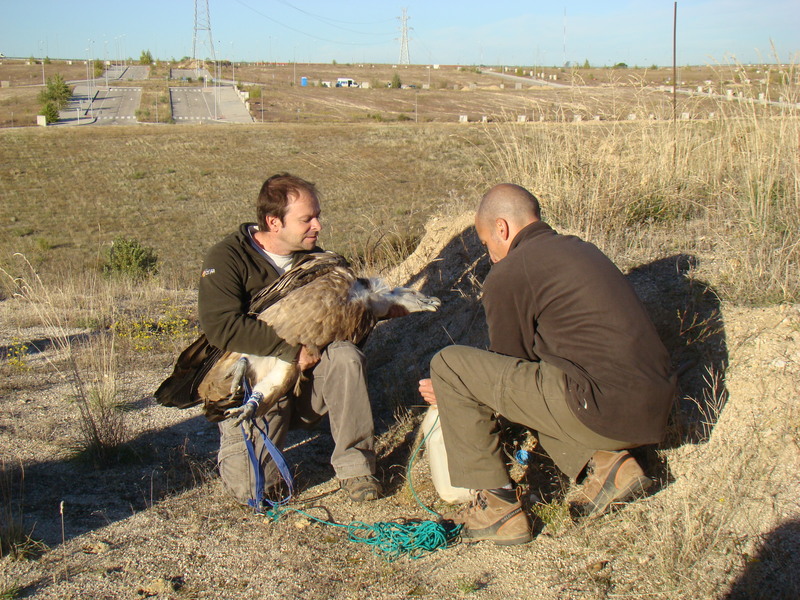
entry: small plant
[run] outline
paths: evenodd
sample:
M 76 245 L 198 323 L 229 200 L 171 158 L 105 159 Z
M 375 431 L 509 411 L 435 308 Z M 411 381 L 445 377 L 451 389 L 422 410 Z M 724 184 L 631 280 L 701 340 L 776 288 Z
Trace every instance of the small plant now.
M 36 237 L 36 245 L 40 251 L 45 252 L 51 250 L 53 246 L 51 242 L 45 238 L 41 237 Z
M 470 594 L 480 590 L 482 586 L 480 582 L 468 579 L 462 578 L 456 582 L 458 590 L 463 594 Z
M 572 522 L 569 510 L 569 506 L 567 502 L 554 500 L 548 503 L 537 503 L 531 507 L 531 512 L 543 522 L 551 532 L 557 532 L 569 526 Z
M 15 337 L 12 342 L 7 351 L 7 356 L 8 364 L 17 370 L 24 371 L 29 369 L 26 359 L 28 353 L 29 347 L 27 343 Z
M 103 267 L 103 273 L 107 276 L 119 276 L 139 280 L 155 275 L 158 271 L 158 256 L 153 248 L 142 246 L 138 240 L 119 237 L 113 241 L 108 253 L 106 262 Z
M 134 350 L 140 352 L 147 352 L 172 340 L 197 333 L 197 329 L 190 321 L 187 315 L 179 308 L 172 306 L 167 306 L 163 315 L 155 319 L 147 318 L 136 320 L 130 320 L 122 319 L 117 321 L 112 325 L 112 329 L 119 338 L 129 340 Z
M 19 597 L 22 590 L 22 588 L 15 583 L 9 584 L 2 583 L 4 584 L 0 584 L 0 600 L 14 600 Z
M 390 84 L 390 88 L 395 89 L 399 89 L 402 87 L 402 83 L 398 73 L 394 73 Z
M 32 539 L 25 529 L 22 508 L 22 501 L 24 478 L 24 469 L 21 463 L 18 471 L 9 469 L 6 464 L 5 460 L 0 460 L 0 558 L 10 556 L 19 559 L 40 554 L 44 548 L 43 544 Z M 0 598 L 7 597 L 14 599 L 14 595 L 2 596 L 12 591 L 20 589 L 15 585 L 9 586 L 4 582 L 0 588 Z M 18 481 L 16 485 L 14 480 L 18 477 Z
M 97 465 L 106 465 L 122 460 L 126 455 L 127 429 L 124 412 L 117 398 L 116 387 L 113 380 L 100 383 L 84 390 L 73 398 L 80 410 L 82 435 L 76 447 L 76 458 Z

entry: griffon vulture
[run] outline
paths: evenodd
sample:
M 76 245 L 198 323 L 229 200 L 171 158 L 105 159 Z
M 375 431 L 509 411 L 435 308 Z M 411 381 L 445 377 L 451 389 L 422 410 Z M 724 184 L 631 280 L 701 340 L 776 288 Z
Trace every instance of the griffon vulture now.
M 254 297 L 250 306 L 250 314 L 272 326 L 278 335 L 292 345 L 303 345 L 315 357 L 332 341 L 348 340 L 357 344 L 364 340 L 379 319 L 386 317 L 396 305 L 408 312 L 436 311 L 441 303 L 438 298 L 426 296 L 412 289 L 400 287 L 390 289 L 382 280 L 358 278 L 342 256 L 329 252 L 318 252 L 307 255 L 304 260 Z M 155 394 L 161 404 L 184 407 L 203 401 L 207 417 L 214 422 L 233 417 L 237 424 L 254 416 L 262 416 L 278 400 L 299 384 L 301 373 L 296 362 L 288 362 L 275 357 L 254 356 L 233 352 L 212 356 L 213 366 L 203 369 L 205 375 L 199 385 L 192 385 L 190 402 L 174 401 L 177 384 L 170 391 L 167 379 Z M 239 388 L 244 374 L 252 389 L 250 400 L 244 406 Z M 177 374 L 184 355 L 196 355 L 191 346 L 180 356 L 173 378 L 181 379 Z M 180 392 L 185 396 L 187 380 Z

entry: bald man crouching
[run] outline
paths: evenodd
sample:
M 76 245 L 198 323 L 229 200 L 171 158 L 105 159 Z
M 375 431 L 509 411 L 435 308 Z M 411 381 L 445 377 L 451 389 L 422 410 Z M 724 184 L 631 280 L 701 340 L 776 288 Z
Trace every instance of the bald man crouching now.
M 587 468 L 573 508 L 583 516 L 601 515 L 611 504 L 629 500 L 652 483 L 627 449 L 661 441 L 675 393 L 675 379 L 668 354 L 644 308 L 630 284 L 610 260 L 593 245 L 573 236 L 560 235 L 540 219 L 539 201 L 528 191 L 513 184 L 501 184 L 488 191 L 479 204 L 474 225 L 494 264 L 483 286 L 483 299 L 490 339 L 490 351 L 462 346 L 445 347 L 431 361 L 431 378 L 420 381 L 420 393 L 427 402 L 438 405 L 452 485 L 476 490 L 474 499 L 452 517 L 455 522 L 463 525 L 462 538 L 468 541 L 491 540 L 499 544 L 521 544 L 531 540 L 530 523 L 506 470 L 495 414 L 536 431 L 540 444 L 562 472 L 574 480 Z

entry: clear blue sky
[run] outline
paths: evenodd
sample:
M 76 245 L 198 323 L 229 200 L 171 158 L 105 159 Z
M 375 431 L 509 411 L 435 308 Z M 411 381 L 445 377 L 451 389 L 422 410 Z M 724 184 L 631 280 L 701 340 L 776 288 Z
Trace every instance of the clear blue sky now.
M 393 3 L 370 0 L 208 0 L 211 32 L 218 57 L 250 61 L 396 63 L 400 57 L 400 14 L 407 8 L 409 30 L 409 55 L 412 63 L 558 65 L 568 61 L 604 66 L 624 62 L 632 66 L 671 65 L 673 0 L 642 0 L 508 1 L 464 0 L 460 2 L 403 0 Z M 99 58 L 138 57 L 142 50 L 149 49 L 155 58 L 168 59 L 192 56 L 195 27 L 195 0 L 138 0 L 132 1 L 0 0 L 0 52 L 10 57 L 49 56 L 55 58 Z M 774 62 L 773 45 L 781 62 L 797 62 L 800 57 L 800 0 L 678 0 L 678 61 L 680 65 L 730 62 Z M 198 56 L 209 56 L 208 30 L 198 31 Z

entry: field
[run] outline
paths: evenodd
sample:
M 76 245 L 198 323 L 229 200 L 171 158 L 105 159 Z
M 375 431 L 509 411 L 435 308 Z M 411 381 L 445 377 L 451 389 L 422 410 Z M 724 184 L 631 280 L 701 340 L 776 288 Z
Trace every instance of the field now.
M 754 65 L 731 67 L 682 67 L 678 73 L 680 96 L 673 105 L 671 68 L 526 68 L 413 65 L 403 66 L 359 64 L 347 65 L 295 64 L 225 64 L 217 70 L 210 66 L 210 71 L 252 93 L 251 113 L 256 123 L 294 122 L 317 123 L 412 121 L 416 123 L 473 121 L 517 121 L 521 116 L 530 121 L 567 122 L 597 119 L 607 121 L 637 119 L 661 120 L 722 118 L 742 112 L 737 98 L 776 101 L 797 105 L 797 72 L 793 65 Z M 36 100 L 42 80 L 42 65 L 6 60 L 0 63 L 0 80 L 8 81 L 9 87 L 0 89 L 0 128 L 33 124 L 39 108 Z M 189 65 L 160 62 L 151 67 L 149 82 L 114 81 L 114 85 L 143 87 L 155 97 L 168 96 L 167 86 L 200 85 L 196 82 L 168 80 L 170 67 L 181 68 Z M 67 80 L 86 79 L 85 64 L 55 61 L 44 65 L 46 77 L 60 72 Z M 323 81 L 333 85 L 338 77 L 350 77 L 366 88 L 322 87 Z M 787 107 L 759 105 L 761 113 L 777 115 L 785 113 Z M 144 99 L 139 121 L 154 121 L 156 116 L 143 114 L 153 101 Z M 387 89 L 395 76 L 399 77 L 402 89 Z M 536 72 L 538 82 L 527 76 Z M 307 86 L 299 85 L 301 78 L 306 78 Z
M 796 471 L 800 463 L 800 274 L 800 171 L 798 110 L 710 98 L 679 98 L 681 110 L 699 117 L 671 122 L 671 97 L 654 88 L 672 74 L 662 69 L 639 80 L 520 91 L 491 75 L 453 68 L 429 74 L 425 66 L 399 72 L 407 90 L 303 88 L 285 83 L 301 65 L 237 67 L 236 80 L 264 88 L 265 122 L 238 126 L 9 127 L 0 131 L 0 507 L 0 598 L 562 598 L 796 598 L 800 593 L 800 511 Z M 332 525 L 319 525 L 296 513 L 273 523 L 226 499 L 214 467 L 218 431 L 197 411 L 162 408 L 151 397 L 178 352 L 196 336 L 195 288 L 203 252 L 240 222 L 252 220 L 254 198 L 264 177 L 286 169 L 316 182 L 322 193 L 323 246 L 346 254 L 361 270 L 420 287 L 444 299 L 441 312 L 381 325 L 366 346 L 379 440 L 379 473 L 387 488 L 387 497 L 363 507 L 345 501 L 327 464 L 332 442 L 326 428 L 291 437 L 288 458 L 296 468 L 301 491 L 296 506 L 340 524 L 430 517 L 415 501 L 406 474 L 422 412 L 414 389 L 432 354 L 447 343 L 486 344 L 479 285 L 490 266 L 470 226 L 473 206 L 486 188 L 502 180 L 521 183 L 539 195 L 547 222 L 598 244 L 625 272 L 648 308 L 680 374 L 680 391 L 665 442 L 641 453 L 658 485 L 653 494 L 592 522 L 573 522 L 564 515 L 563 497 L 569 486 L 542 454 L 521 478 L 535 519 L 536 539 L 524 547 L 460 544 L 421 558 L 388 562 Z M 158 273 L 140 278 L 109 274 L 109 249 L 117 238 L 138 242 L 158 256 Z M 308 77 L 390 81 L 392 66 L 328 65 Z M 422 502 L 439 510 L 423 453 L 411 468 L 414 490 Z M 581 79 L 616 77 L 619 71 L 585 70 Z M 792 82 L 768 92 L 796 99 Z M 700 85 L 716 71 L 697 69 Z M 632 110 L 660 118 L 627 119 Z M 522 109 L 533 122 L 515 123 Z M 457 123 L 458 114 L 468 114 L 472 124 Z M 759 93 L 753 76 L 747 93 Z

